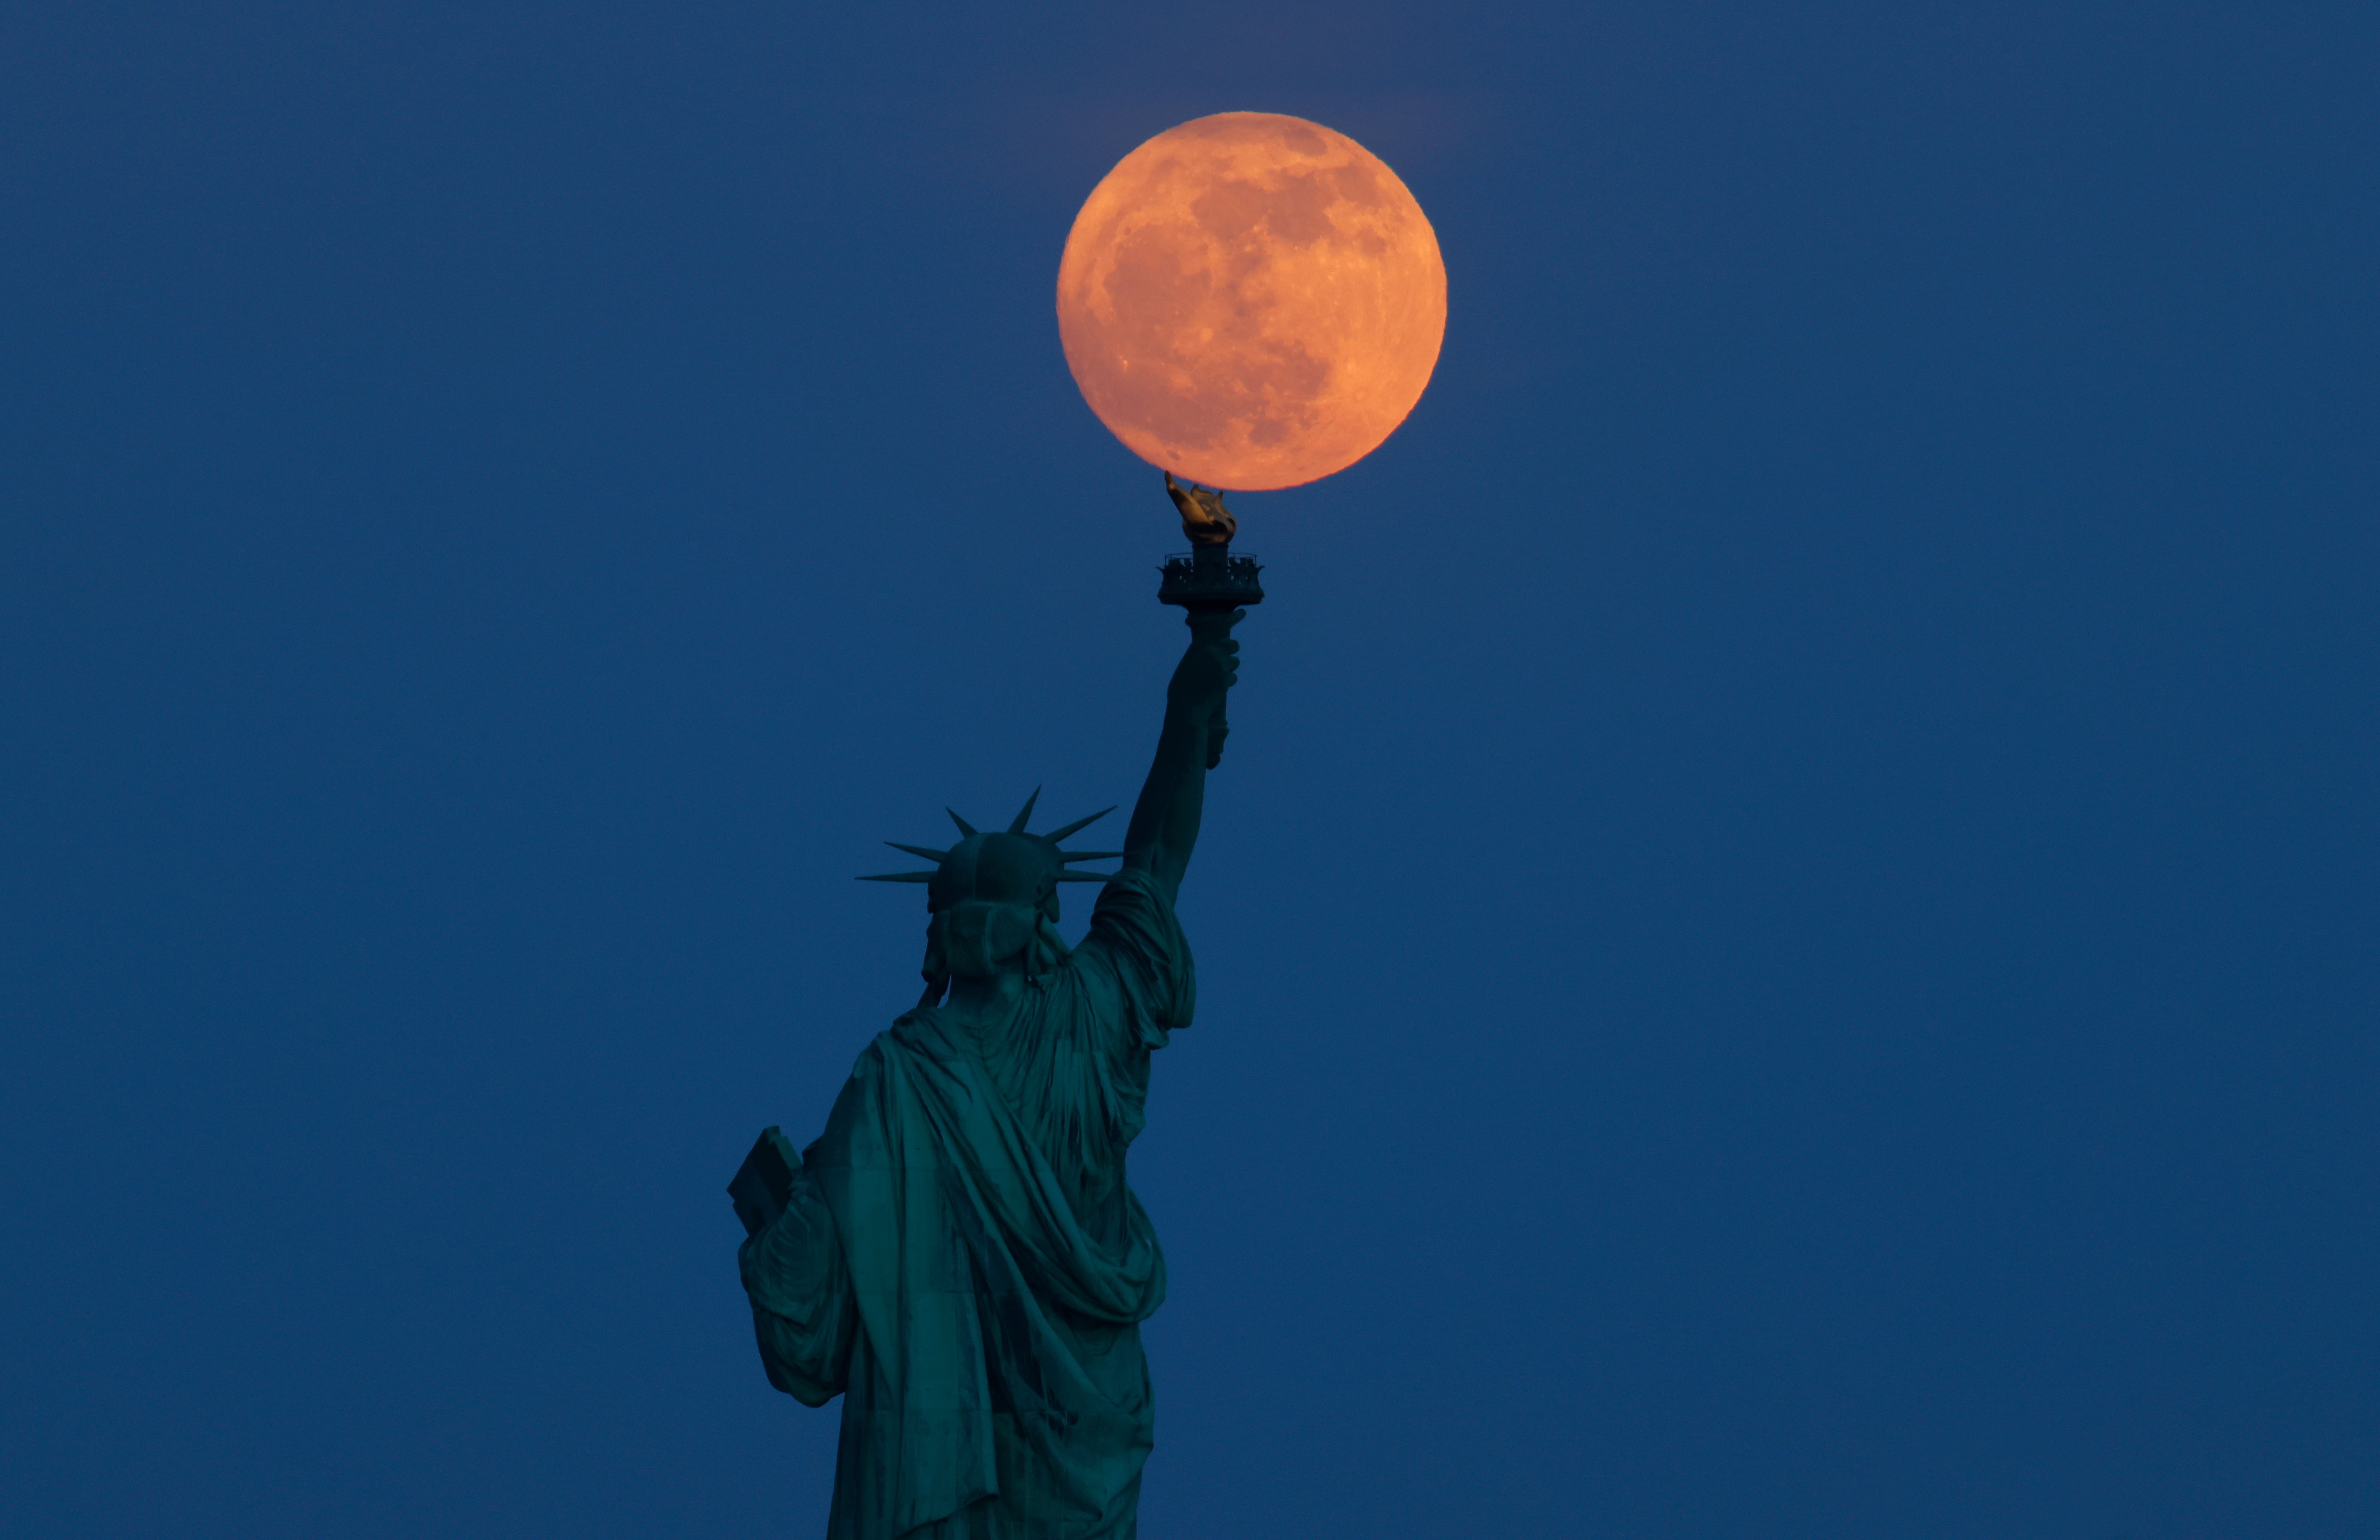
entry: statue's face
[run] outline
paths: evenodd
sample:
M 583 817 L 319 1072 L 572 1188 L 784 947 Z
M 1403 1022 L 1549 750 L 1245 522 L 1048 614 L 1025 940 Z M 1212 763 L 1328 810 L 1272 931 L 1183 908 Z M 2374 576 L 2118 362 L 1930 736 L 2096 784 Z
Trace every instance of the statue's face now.
M 942 930 L 943 956 L 952 975 L 960 977 L 988 977 L 1002 971 L 1002 966 L 1023 952 L 1036 933 L 1037 910 L 1026 904 L 971 900 L 952 905 L 937 917 Z

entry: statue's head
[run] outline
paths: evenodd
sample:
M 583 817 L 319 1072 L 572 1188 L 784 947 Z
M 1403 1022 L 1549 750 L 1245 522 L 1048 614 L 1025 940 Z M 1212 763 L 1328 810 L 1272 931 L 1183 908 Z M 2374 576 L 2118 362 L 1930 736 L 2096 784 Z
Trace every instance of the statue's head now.
M 1030 976 L 1044 973 L 1067 954 L 1054 927 L 1061 912 L 1056 888 L 1060 882 L 1105 882 L 1109 876 L 1066 870 L 1069 862 L 1115 857 L 1119 852 L 1065 852 L 1058 843 L 1113 809 L 1106 809 L 1044 835 L 1025 831 L 1038 795 L 1038 789 L 1005 831 L 980 832 L 953 811 L 949 814 L 964 837 L 947 851 L 888 842 L 894 848 L 938 862 L 934 870 L 876 875 L 861 879 L 926 884 L 929 919 L 927 956 L 921 971 L 928 984 L 928 1004 L 937 1000 L 950 977 L 989 977 L 1015 966 Z
M 948 852 L 929 883 L 929 951 L 939 945 L 948 974 L 960 977 L 988 976 L 1024 953 L 1037 937 L 1042 920 L 1055 922 L 1061 913 L 1055 887 L 1062 868 L 1053 842 L 1027 835 L 995 832 L 968 835 Z

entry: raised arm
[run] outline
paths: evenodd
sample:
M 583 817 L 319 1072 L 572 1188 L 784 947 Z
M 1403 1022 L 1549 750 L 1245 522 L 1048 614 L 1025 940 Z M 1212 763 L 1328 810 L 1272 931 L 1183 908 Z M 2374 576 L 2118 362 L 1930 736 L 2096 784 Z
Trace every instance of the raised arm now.
M 1227 727 L 1224 709 L 1226 693 L 1236 681 L 1239 645 L 1230 634 L 1245 611 L 1191 610 L 1186 618 L 1193 637 L 1168 686 L 1166 709 L 1154 763 L 1136 803 L 1125 838 L 1123 866 L 1148 871 L 1170 905 L 1174 902 L 1199 831 L 1206 773 L 1219 763 Z

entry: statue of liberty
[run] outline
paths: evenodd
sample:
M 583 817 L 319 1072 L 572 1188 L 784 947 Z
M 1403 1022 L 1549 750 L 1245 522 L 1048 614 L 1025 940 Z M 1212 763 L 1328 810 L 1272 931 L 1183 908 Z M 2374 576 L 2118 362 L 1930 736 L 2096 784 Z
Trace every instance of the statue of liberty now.
M 981 832 L 953 812 L 961 839 L 947 850 L 896 844 L 935 865 L 872 879 L 925 885 L 929 914 L 922 1000 L 861 1052 L 820 1137 L 797 1157 L 771 1129 L 730 1189 L 751 1232 L 739 1252 L 762 1363 L 771 1385 L 813 1407 L 844 1395 L 829 1540 L 1130 1540 L 1153 1428 L 1153 1401 L 1137 1326 L 1164 1301 L 1166 1268 L 1150 1220 L 1125 1182 L 1126 1150 L 1142 1128 L 1151 1054 L 1192 1020 L 1195 970 L 1173 905 L 1198 834 L 1207 772 L 1219 764 L 1244 610 L 1187 603 L 1191 641 L 1171 680 L 1156 757 L 1118 852 L 1066 852 L 1059 844 L 1102 814 L 1038 835 L 1027 831 L 1037 794 L 1003 831 Z M 1103 883 L 1084 942 L 1069 952 L 1057 932 L 1060 883 Z M 1202 567 L 1227 558 L 1228 529 L 1191 523 Z M 1112 876 L 1069 870 L 1074 862 L 1121 857 Z M 1254 562 L 1245 557 L 1246 599 L 1257 599 Z

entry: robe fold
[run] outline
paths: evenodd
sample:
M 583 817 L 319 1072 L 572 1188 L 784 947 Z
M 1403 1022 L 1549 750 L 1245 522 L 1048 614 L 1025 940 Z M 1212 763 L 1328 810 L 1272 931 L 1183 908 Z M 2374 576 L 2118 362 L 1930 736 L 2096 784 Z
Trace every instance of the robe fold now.
M 1170 907 L 1144 875 L 1129 871 L 1104 888 L 1085 942 L 1047 976 L 1028 982 L 1013 1015 L 976 1032 L 938 1008 L 905 1014 L 862 1052 L 820 1139 L 808 1148 L 785 1212 L 745 1243 L 740 1260 L 764 1366 L 772 1385 L 812 1406 L 845 1395 L 829 1540 L 1125 1540 L 1134 1534 L 1141 1467 L 1152 1444 L 1153 1407 L 1137 1325 L 1163 1302 L 1166 1269 L 1151 1223 L 1124 1182 L 1125 1150 L 1143 1126 L 1150 1053 L 1190 1020 L 1196 989 L 1190 953 Z

